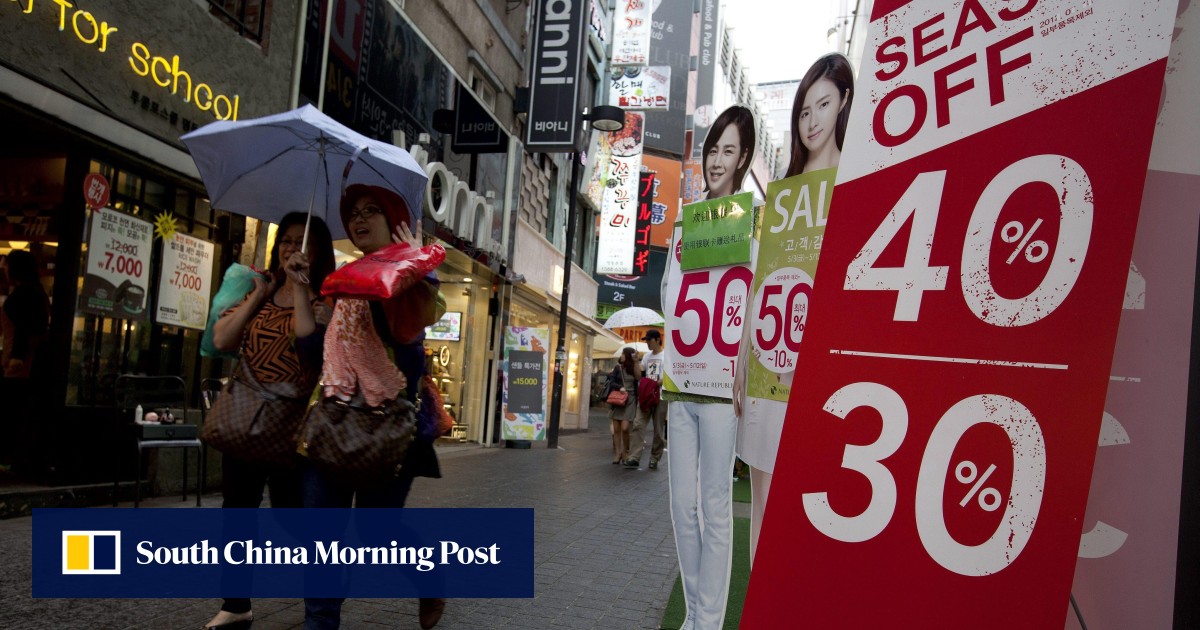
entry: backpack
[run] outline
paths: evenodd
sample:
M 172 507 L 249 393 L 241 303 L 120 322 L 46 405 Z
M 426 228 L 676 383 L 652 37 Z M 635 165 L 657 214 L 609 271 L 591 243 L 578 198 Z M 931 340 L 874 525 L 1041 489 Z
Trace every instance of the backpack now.
M 641 410 L 648 413 L 654 409 L 660 402 L 660 386 L 658 382 L 652 378 L 642 377 L 639 381 L 637 395 L 638 405 Z

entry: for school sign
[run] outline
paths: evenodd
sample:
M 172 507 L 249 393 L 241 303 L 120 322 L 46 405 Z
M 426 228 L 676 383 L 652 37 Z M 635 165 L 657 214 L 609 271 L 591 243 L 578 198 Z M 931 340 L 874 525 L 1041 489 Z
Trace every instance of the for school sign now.
M 877 1 L 821 255 L 821 281 L 815 285 L 796 375 L 742 628 L 786 627 L 800 614 L 808 628 L 906 627 L 1061 628 L 1064 624 L 1150 145 L 1176 3 L 1063 0 L 964 1 L 932 0 L 917 3 Z M 803 592 L 802 608 L 777 605 Z

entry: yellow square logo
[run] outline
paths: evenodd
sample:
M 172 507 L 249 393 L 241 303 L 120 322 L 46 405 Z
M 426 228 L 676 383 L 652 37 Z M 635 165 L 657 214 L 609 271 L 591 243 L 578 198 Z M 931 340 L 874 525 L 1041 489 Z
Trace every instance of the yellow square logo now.
M 62 571 L 63 575 L 74 574 L 91 575 L 120 574 L 120 531 L 62 531 Z

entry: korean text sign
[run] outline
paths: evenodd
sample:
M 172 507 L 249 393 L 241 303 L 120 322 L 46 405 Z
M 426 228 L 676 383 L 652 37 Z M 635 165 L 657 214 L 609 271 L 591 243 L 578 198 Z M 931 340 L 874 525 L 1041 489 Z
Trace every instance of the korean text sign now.
M 774 603 L 803 591 L 810 627 L 1062 627 L 1064 623 L 1159 94 L 1175 3 L 1026 1 L 993 5 L 937 1 L 876 4 L 821 256 L 820 273 L 797 363 L 807 368 L 794 384 L 742 626 L 752 628 L 781 627 L 795 611 Z
M 213 243 L 175 232 L 172 237 L 163 241 L 162 273 L 160 279 L 155 320 L 160 323 L 204 330 L 209 312 L 209 297 L 212 292 L 212 271 L 215 249 Z
M 112 318 L 141 320 L 146 318 L 151 255 L 152 223 L 107 208 L 103 208 L 93 212 L 90 219 L 90 234 L 88 242 L 87 262 L 83 285 L 79 300 L 79 310 Z

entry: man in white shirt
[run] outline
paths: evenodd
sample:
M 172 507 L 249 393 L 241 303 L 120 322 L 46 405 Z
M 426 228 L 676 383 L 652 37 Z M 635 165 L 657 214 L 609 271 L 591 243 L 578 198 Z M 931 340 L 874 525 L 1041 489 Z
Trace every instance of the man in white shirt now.
M 645 429 L 648 424 L 653 423 L 653 436 L 650 455 L 649 470 L 657 470 L 659 460 L 665 449 L 665 436 L 667 413 L 667 401 L 660 401 L 648 410 L 643 410 L 639 398 L 639 407 L 630 431 L 631 452 L 626 462 L 626 467 L 635 468 L 639 466 L 641 456 L 645 448 Z M 661 332 L 651 328 L 643 338 L 650 350 L 642 359 L 643 379 L 653 379 L 660 387 L 663 379 L 663 363 L 664 357 Z

